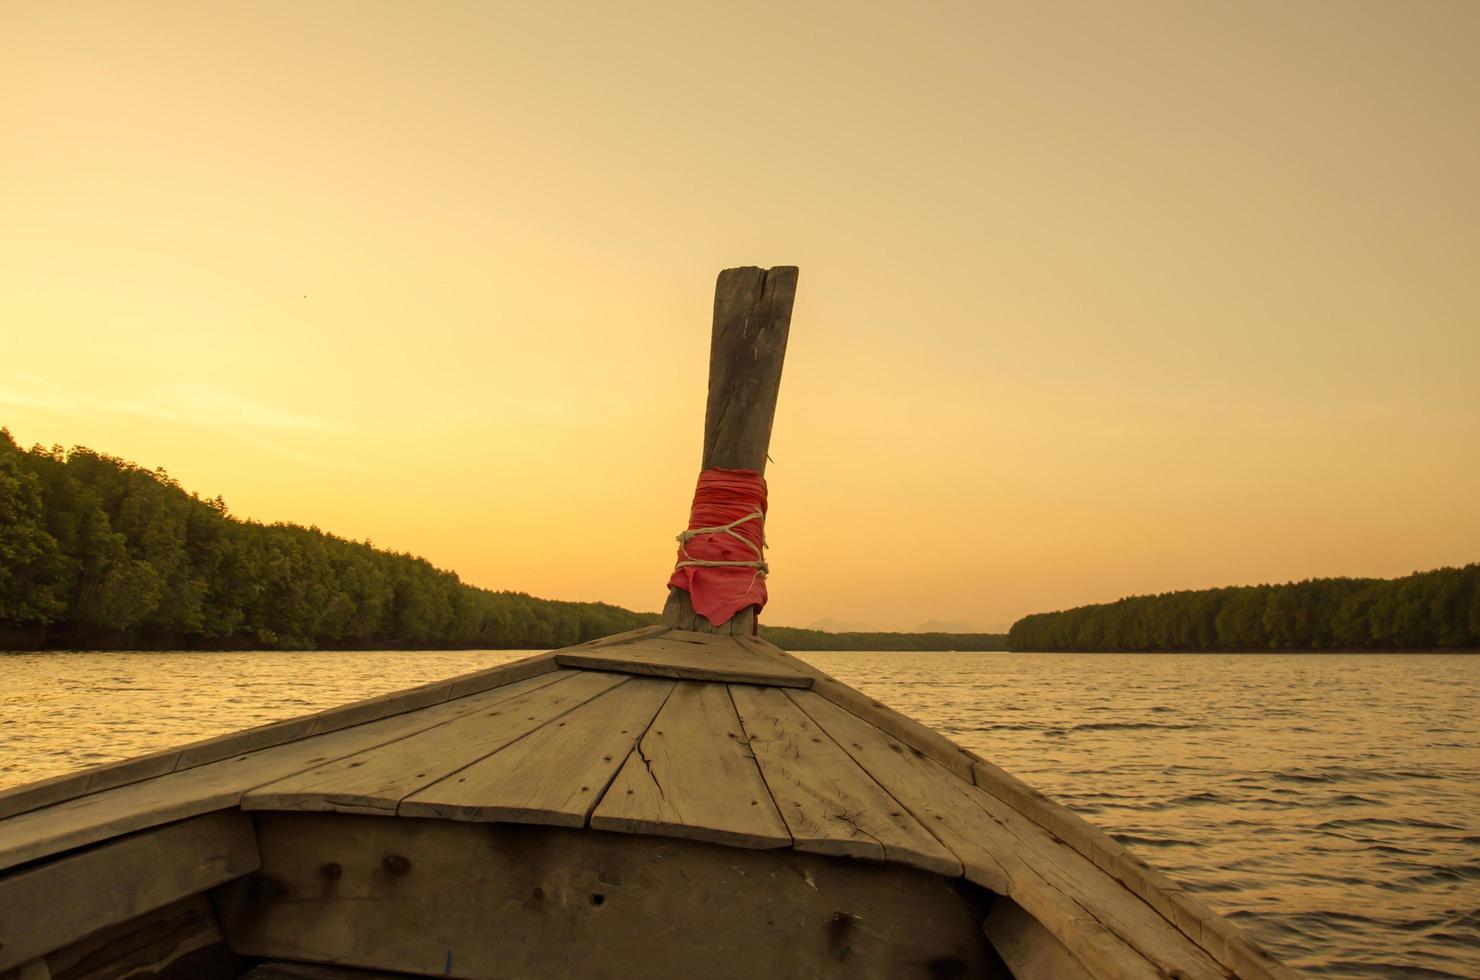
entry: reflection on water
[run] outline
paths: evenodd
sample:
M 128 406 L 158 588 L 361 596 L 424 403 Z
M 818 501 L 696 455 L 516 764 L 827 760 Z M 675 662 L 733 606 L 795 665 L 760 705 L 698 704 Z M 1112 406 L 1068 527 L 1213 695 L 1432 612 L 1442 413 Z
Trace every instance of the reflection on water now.
M 953 737 L 1079 811 L 1241 923 L 1292 964 L 1316 975 L 1348 977 L 1480 977 L 1480 658 L 1457 655 L 1239 655 L 815 653 L 804 656 L 826 671 Z M 0 654 L 0 787 L 145 752 L 520 658 L 524 653 L 495 651 L 341 653 Z

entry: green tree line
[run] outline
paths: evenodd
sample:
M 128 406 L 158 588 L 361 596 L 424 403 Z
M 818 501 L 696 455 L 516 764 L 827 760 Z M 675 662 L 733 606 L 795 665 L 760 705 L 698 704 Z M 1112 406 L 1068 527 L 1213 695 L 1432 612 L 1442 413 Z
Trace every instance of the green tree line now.
M 1395 579 L 1328 578 L 1276 585 L 1233 587 L 1124 598 L 1116 602 L 1028 616 L 1015 623 L 1008 634 L 1009 648 L 1018 651 L 1381 650 L 1400 650 L 1480 648 L 1480 563 L 1457 568 L 1444 568 Z
M 6 429 L 0 429 L 0 647 L 121 648 L 306 648 L 427 647 L 546 648 L 568 645 L 655 622 L 657 617 L 599 603 L 562 602 L 476 588 L 414 556 L 389 552 L 306 527 L 241 520 L 228 515 L 225 503 L 187 493 L 163 471 L 152 471 L 82 448 L 21 450 Z
M 1006 634 L 966 633 L 829 632 L 791 627 L 776 627 L 760 624 L 760 636 L 778 646 L 789 651 L 987 651 L 1008 649 Z

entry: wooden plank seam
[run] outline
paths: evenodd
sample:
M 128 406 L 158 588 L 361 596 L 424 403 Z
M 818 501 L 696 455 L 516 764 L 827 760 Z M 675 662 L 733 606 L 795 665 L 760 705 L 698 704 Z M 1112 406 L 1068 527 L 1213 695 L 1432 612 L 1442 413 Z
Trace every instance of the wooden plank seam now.
M 555 657 L 560 651 L 551 651 L 517 661 L 333 707 L 301 717 L 280 720 L 127 759 L 107 763 L 0 790 L 0 820 L 105 790 L 221 761 L 243 751 L 255 751 L 432 706 L 521 679 L 530 668 L 556 669 Z M 659 636 L 669 631 L 668 625 L 656 624 L 561 649 L 577 651 L 607 647 Z M 312 719 L 308 731 L 298 731 L 307 719 Z

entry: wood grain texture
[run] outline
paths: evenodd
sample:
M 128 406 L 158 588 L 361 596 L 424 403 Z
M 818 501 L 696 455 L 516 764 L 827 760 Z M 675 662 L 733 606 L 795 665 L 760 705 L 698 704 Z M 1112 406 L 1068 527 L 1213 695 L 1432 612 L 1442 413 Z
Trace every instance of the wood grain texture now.
M 223 736 L 184 747 L 176 772 L 272 745 L 286 744 L 303 737 L 326 734 L 407 713 L 551 671 L 556 668 L 552 652 L 508 664 L 338 706 L 306 716 Z M 269 739 L 264 734 L 274 730 L 277 736 Z
M 996 900 L 985 920 L 983 928 L 999 955 L 1011 970 L 1015 980 L 1096 980 L 1045 927 L 1010 899 L 1003 897 Z
M 716 281 L 701 469 L 722 468 L 753 470 L 764 475 L 798 278 L 797 267 L 783 266 L 764 270 L 754 266 L 722 270 Z M 679 629 L 728 634 L 755 633 L 756 609 L 750 606 L 724 622 L 714 625 L 693 610 L 687 591 L 671 588 L 663 610 L 663 622 Z
M 755 606 L 747 606 L 721 624 L 711 624 L 708 619 L 694 611 L 690 594 L 681 588 L 671 586 L 662 614 L 664 624 L 674 629 L 726 635 L 754 635 L 756 631 L 757 615 Z
M 862 770 L 957 856 L 961 859 L 965 877 L 999 894 L 1009 894 L 1012 879 L 1004 863 L 1012 860 L 1014 855 L 1001 853 L 1001 835 L 984 835 L 983 830 L 992 831 L 986 816 L 967 794 L 969 786 L 922 754 L 843 708 L 813 692 L 795 692 L 790 700 Z
M 764 270 L 751 266 L 721 271 L 716 282 L 702 468 L 736 468 L 764 472 L 798 278 L 797 267 L 783 266 Z
M 642 678 L 624 678 L 616 687 L 514 743 L 407 798 L 398 811 L 404 816 L 431 816 L 470 821 L 512 821 L 574 827 L 584 826 L 605 790 L 674 687 L 673 682 Z
M 1216 962 L 1147 904 L 1062 842 L 876 727 L 813 692 L 787 692 L 789 696 L 865 770 L 961 858 L 968 878 L 1014 899 L 1047 928 L 1088 967 L 1102 975 L 1178 976 L 1191 980 L 1222 980 L 1223 973 Z
M 670 585 L 669 594 L 662 612 L 663 623 L 671 628 L 684 631 L 695 631 L 701 617 L 693 610 L 691 597 L 687 591 Z M 715 627 L 704 619 L 705 632 L 714 632 Z
M 289 742 L 309 734 L 321 734 L 410 711 L 505 684 L 556 668 L 553 652 L 518 661 L 320 711 L 310 715 L 246 729 L 141 756 L 0 790 L 0 827 L 6 818 L 97 792 L 204 765 L 246 752 Z M 617 642 L 665 629 L 651 626 L 606 638 L 604 642 Z
M 897 862 L 946 875 L 961 875 L 962 862 L 873 780 L 845 752 L 778 689 L 734 685 L 729 690 L 763 776 L 798 850 Z
M 377 970 L 367 970 L 280 961 L 273 961 L 260 964 L 241 976 L 238 980 L 416 980 L 415 974 L 389 973 Z
M 896 865 L 833 859 L 785 850 L 748 850 L 674 839 L 513 824 L 477 824 L 330 814 L 259 814 L 262 880 L 226 886 L 221 895 L 224 927 L 235 948 L 256 956 L 484 980 L 704 978 L 710 980 L 923 980 L 944 977 L 990 977 L 989 952 L 980 924 L 987 911 L 985 896 L 968 884 Z
M 625 763 L 591 817 L 591 826 L 596 829 L 675 836 L 751 848 L 786 847 L 793 842 L 763 780 L 725 685 L 720 684 L 680 682 Z
M 616 671 L 677 679 L 703 680 L 806 688 L 812 685 L 812 678 L 793 666 L 754 654 L 730 636 L 680 630 L 671 630 L 663 635 L 617 646 L 585 652 L 561 652 L 556 659 L 563 666 Z
M 623 682 L 622 676 L 573 670 L 562 670 L 528 679 L 487 692 L 480 710 L 404 738 L 329 762 L 257 788 L 244 795 L 241 806 L 248 810 L 309 810 L 393 814 L 402 799 L 484 757 Z
M 88 781 L 100 770 L 114 767 L 116 763 L 94 767 L 71 773 L 65 773 L 0 790 L 0 820 L 34 809 L 71 799 L 85 794 Z M 178 750 L 174 750 L 171 755 L 170 769 L 173 767 L 173 759 L 178 757 Z
M 736 641 L 752 653 L 804 673 L 812 678 L 811 689 L 894 736 L 907 745 L 931 758 L 965 781 L 972 781 L 973 765 L 977 758 L 945 736 L 849 686 L 759 637 L 737 637 Z
M 237 805 L 247 791 L 304 770 L 411 735 L 478 710 L 498 699 L 497 693 L 485 692 L 434 706 L 342 730 L 236 756 L 221 761 L 72 799 L 0 821 L 0 870 L 122 834 Z
M 665 624 L 659 623 L 595 639 L 554 651 L 553 654 L 603 648 L 641 641 L 659 636 L 669 631 L 670 627 Z
M 250 819 L 239 812 L 223 812 L 200 817 L 120 839 L 90 850 L 0 878 L 0 970 L 51 952 L 106 927 L 118 924 L 258 869 L 259 860 Z
M 1066 896 L 1164 972 L 1179 971 L 1182 977 L 1215 979 L 1226 975 L 1216 958 L 1145 901 L 1044 828 L 974 789 L 971 794 L 981 801 L 997 823 L 1010 834 L 1022 863 L 1031 868 L 1047 885 Z
M 1031 786 L 979 757 L 973 764 L 974 781 L 982 791 L 1053 835 L 1141 898 L 1223 966 L 1245 980 L 1296 980 L 1297 974 L 1256 943 L 1245 931 L 1183 890 L 1179 884 L 1147 864 L 1118 841 Z
M 227 948 L 209 898 L 203 894 L 192 896 L 138 917 L 101 929 L 45 957 L 53 980 L 235 980 L 248 966 Z

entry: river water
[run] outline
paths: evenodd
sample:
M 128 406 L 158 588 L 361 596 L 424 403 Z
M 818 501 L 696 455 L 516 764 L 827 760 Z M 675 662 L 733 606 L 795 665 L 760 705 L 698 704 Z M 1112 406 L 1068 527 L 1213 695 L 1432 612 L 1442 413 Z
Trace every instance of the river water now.
M 1400 655 L 897 653 L 804 653 L 818 667 L 943 732 L 1082 813 L 1244 926 L 1293 966 L 1322 977 L 1480 977 L 1480 656 L 1431 654 Z M 0 654 L 0 787 L 291 716 L 519 658 L 524 653 L 503 651 L 430 652 L 84 653 Z

